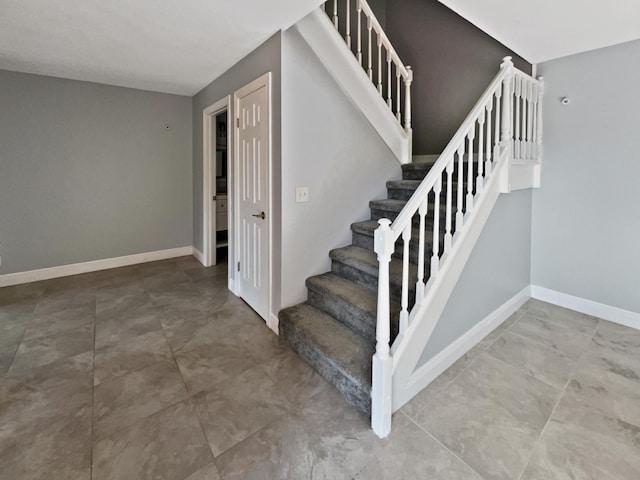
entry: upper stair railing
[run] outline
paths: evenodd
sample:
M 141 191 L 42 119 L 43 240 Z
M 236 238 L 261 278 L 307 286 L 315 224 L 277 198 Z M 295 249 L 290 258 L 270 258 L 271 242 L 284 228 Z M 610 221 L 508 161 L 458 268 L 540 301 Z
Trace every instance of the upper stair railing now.
M 398 55 L 366 0 L 329 0 L 322 6 L 336 29 L 343 37 L 348 48 L 353 53 L 370 80 L 377 89 L 379 94 L 408 136 L 408 155 L 403 163 L 411 162 L 412 129 L 411 124 L 411 84 L 413 80 L 413 73 L 410 66 L 405 66 Z M 339 10 L 344 12 L 344 16 L 339 15 Z
M 508 166 L 512 159 L 540 160 L 542 129 L 542 105 L 543 83 L 514 68 L 511 58 L 506 56 L 498 73 L 394 222 L 381 218 L 373 240 L 379 263 L 376 352 L 373 358 L 372 397 L 372 427 L 379 436 L 384 437 L 390 432 L 392 408 L 392 377 L 401 359 L 403 344 L 410 338 L 412 322 L 418 313 L 429 307 L 442 271 L 453 258 L 458 243 L 465 235 L 465 230 L 473 223 L 474 211 L 482 202 L 485 186 L 494 187 L 496 181 L 504 182 L 500 191 L 509 191 Z M 399 335 L 390 349 L 389 265 L 397 241 L 401 236 L 403 244 L 403 263 L 401 305 Z M 413 224 L 419 225 L 417 278 L 409 278 L 409 252 Z M 432 228 L 432 252 L 425 251 L 426 228 Z M 492 179 L 498 169 L 507 173 L 506 178 Z M 415 284 L 415 301 L 409 305 L 410 291 Z M 425 284 L 425 273 L 428 268 L 429 274 Z M 427 227 L 428 215 L 432 218 Z

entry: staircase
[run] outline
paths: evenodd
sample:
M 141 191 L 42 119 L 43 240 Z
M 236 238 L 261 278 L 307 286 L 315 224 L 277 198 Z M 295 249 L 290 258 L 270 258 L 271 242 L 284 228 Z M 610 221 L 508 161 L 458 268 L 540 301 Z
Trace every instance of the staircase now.
M 378 279 L 378 262 L 374 247 L 374 232 L 379 225 L 377 220 L 381 218 L 395 219 L 432 167 L 434 162 L 402 164 L 403 180 L 387 181 L 388 199 L 370 201 L 371 220 L 351 224 L 352 245 L 328 252 L 333 264 L 330 272 L 307 279 L 308 301 L 283 310 L 279 314 L 279 332 L 283 339 L 290 345 L 330 383 L 334 385 L 354 408 L 368 419 L 371 414 L 371 393 L 372 383 L 371 360 L 375 352 Z M 392 340 L 398 335 L 402 282 L 402 244 L 398 240 L 390 267 L 391 324 Z M 418 250 L 415 245 L 409 250 L 410 268 L 414 277 L 418 267 Z M 428 237 L 427 248 L 431 248 L 432 222 L 427 222 L 425 233 Z M 416 294 L 414 287 L 409 293 L 411 298 Z M 419 238 L 416 230 L 414 238 Z M 424 276 L 428 277 L 428 267 Z
M 372 428 L 380 438 L 390 434 L 392 414 L 428 384 L 415 369 L 500 194 L 517 189 L 539 186 L 542 139 L 542 82 L 515 68 L 510 57 L 505 57 L 495 77 L 436 161 L 410 163 L 412 138 L 410 88 L 414 73 L 401 61 L 365 0 L 356 0 L 353 12 L 347 0 L 344 21 L 338 15 L 339 2 L 333 0 L 297 24 L 298 30 L 402 165 L 402 179 L 387 181 L 388 198 L 370 201 L 371 220 L 351 224 L 352 245 L 330 251 L 331 272 L 307 278 L 308 300 L 279 312 L 279 334 L 364 416 L 371 419 Z M 355 17 L 355 32 L 351 29 Z

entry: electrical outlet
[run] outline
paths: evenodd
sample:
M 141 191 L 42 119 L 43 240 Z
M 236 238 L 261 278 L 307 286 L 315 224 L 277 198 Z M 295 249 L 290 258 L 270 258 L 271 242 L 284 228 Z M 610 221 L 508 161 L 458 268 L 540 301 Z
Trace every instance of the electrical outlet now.
M 308 202 L 309 200 L 309 188 L 307 187 L 297 187 L 296 190 L 296 203 Z

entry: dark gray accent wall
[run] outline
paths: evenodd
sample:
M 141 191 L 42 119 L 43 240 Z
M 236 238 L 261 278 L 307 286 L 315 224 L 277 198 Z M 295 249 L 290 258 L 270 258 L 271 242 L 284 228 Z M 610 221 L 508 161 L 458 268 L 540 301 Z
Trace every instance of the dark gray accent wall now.
M 640 40 L 546 62 L 540 65 L 540 74 L 545 77 L 543 158 L 541 188 L 533 194 L 532 284 L 640 314 L 640 247 L 640 216 L 638 212 L 638 182 L 640 178 L 640 157 L 638 153 L 640 98 Z M 562 105 L 560 99 L 566 96 L 572 101 L 569 105 Z
M 393 0 L 384 10 L 386 14 L 386 32 L 403 62 L 413 67 L 414 77 L 412 94 L 413 154 L 438 154 L 442 151 L 498 71 L 502 58 L 508 55 L 512 56 L 516 67 L 530 74 L 532 66 L 506 47 L 436 0 Z
M 260 46 L 194 96 L 192 101 L 193 109 L 193 238 L 194 246 L 201 251 L 203 250 L 203 120 L 203 110 L 226 96 L 231 95 L 231 105 L 233 101 L 233 93 L 247 84 L 268 72 L 272 74 L 272 217 L 273 238 L 272 249 L 273 277 L 272 290 L 274 305 L 279 304 L 280 294 L 280 257 L 281 245 L 279 233 L 281 229 L 280 179 L 281 173 L 281 32 L 277 32 Z M 233 144 L 233 135 L 229 133 L 228 138 L 231 149 Z M 231 193 L 232 177 L 229 171 L 229 193 Z M 232 258 L 233 250 L 229 245 L 229 258 Z M 235 118 L 232 104 L 231 118 Z
M 500 195 L 445 308 L 441 317 L 418 363 L 421 366 L 525 288 L 530 284 L 531 222 L 532 190 L 528 189 Z
M 186 97 L 0 70 L 0 253 L 2 260 L 0 274 L 4 274 L 192 245 L 191 99 Z

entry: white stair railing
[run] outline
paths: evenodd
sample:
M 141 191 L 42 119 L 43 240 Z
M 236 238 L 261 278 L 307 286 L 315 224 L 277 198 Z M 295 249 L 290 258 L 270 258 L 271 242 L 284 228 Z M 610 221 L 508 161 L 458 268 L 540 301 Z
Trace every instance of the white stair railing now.
M 343 0 L 339 4 L 338 0 L 328 0 L 322 7 L 331 20 L 335 28 L 343 37 L 348 48 L 352 52 L 397 121 L 407 134 L 409 149 L 405 164 L 411 161 L 412 129 L 411 124 L 411 86 L 413 79 L 413 73 L 411 67 L 403 64 L 368 3 L 364 0 Z M 339 15 L 339 6 L 344 9 L 344 16 Z M 355 43 L 352 34 L 355 30 Z
M 422 182 L 393 223 L 386 219 L 380 219 L 374 238 L 374 247 L 379 263 L 376 351 L 372 361 L 372 427 L 379 437 L 386 437 L 391 429 L 393 375 L 398 364 L 397 354 L 410 336 L 404 336 L 418 312 L 428 308 L 433 297 L 431 289 L 439 279 L 439 273 L 453 257 L 457 243 L 472 224 L 474 210 L 484 201 L 483 192 L 486 186 L 495 184 L 493 177 L 500 171 L 509 172 L 502 166 L 514 159 L 540 159 L 542 135 L 542 82 L 514 68 L 511 57 L 505 57 L 496 76 Z M 401 237 L 404 246 L 399 335 L 390 349 L 390 308 L 389 265 L 396 241 Z M 417 278 L 409 279 L 409 249 L 415 216 L 419 225 Z M 426 227 L 432 228 L 432 252 L 427 252 L 425 246 Z M 415 284 L 415 299 L 410 306 L 410 291 Z M 441 212 L 441 194 L 444 187 L 444 212 Z M 457 193 L 454 206 L 454 181 L 457 181 Z M 424 280 L 427 266 L 430 272 L 426 284 Z M 506 184 L 501 191 L 509 191 L 507 174 Z M 432 218 L 431 225 L 427 227 L 428 215 Z

